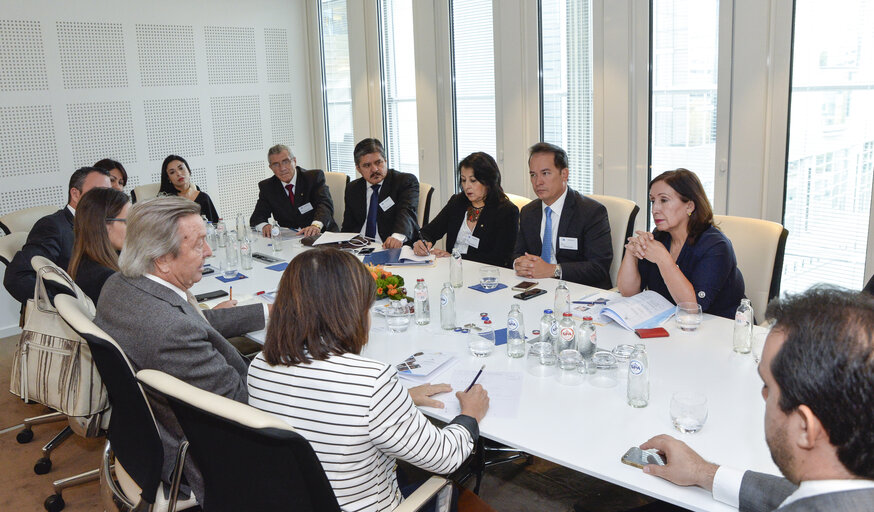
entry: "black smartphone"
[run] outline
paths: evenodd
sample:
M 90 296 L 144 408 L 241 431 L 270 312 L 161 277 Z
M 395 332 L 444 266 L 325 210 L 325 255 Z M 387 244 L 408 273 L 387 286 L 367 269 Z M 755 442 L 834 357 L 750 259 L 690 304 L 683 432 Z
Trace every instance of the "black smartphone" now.
M 215 269 L 211 267 L 204 267 L 202 271 L 202 275 L 207 275 L 211 274 L 215 272 Z
M 358 254 L 362 255 L 374 253 L 375 248 L 371 247 L 367 247 L 358 250 Z
M 282 261 L 281 259 L 266 255 L 262 253 L 254 252 L 252 257 L 257 260 L 264 263 L 278 263 Z
M 228 292 L 223 290 L 217 290 L 215 291 L 202 293 L 195 296 L 198 303 L 226 296 L 228 295 Z
M 547 293 L 545 289 L 533 288 L 521 293 L 512 296 L 517 299 L 523 300 L 527 300 Z

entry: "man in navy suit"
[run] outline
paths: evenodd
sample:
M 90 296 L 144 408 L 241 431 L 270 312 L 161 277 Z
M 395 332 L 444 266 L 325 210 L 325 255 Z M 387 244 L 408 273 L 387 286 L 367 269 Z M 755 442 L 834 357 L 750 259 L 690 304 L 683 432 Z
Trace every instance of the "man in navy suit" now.
M 271 215 L 283 227 L 298 229 L 303 236 L 317 235 L 323 231 L 335 231 L 337 227 L 333 219 L 333 204 L 323 171 L 319 170 L 305 170 L 298 166 L 294 155 L 286 145 L 278 144 L 268 149 L 268 162 L 274 176 L 259 182 L 259 196 L 254 210 L 250 218 L 250 225 L 260 229 L 266 238 L 270 236 L 271 230 L 268 220 Z
M 345 189 L 345 208 L 341 232 L 357 232 L 383 243 L 383 248 L 400 248 L 405 241 L 416 238 L 418 232 L 417 211 L 419 196 L 419 183 L 414 175 L 386 168 L 386 156 L 382 143 L 376 138 L 368 138 L 359 142 L 354 149 L 354 157 L 356 168 L 362 177 L 353 181 Z
M 646 465 L 644 471 L 680 485 L 696 485 L 711 491 L 714 498 L 744 511 L 766 512 L 774 510 L 789 512 L 824 511 L 874 511 L 874 386 L 874 299 L 869 294 L 822 286 L 813 288 L 802 294 L 772 301 L 765 316 L 776 323 L 767 338 L 758 368 L 763 383 L 762 396 L 765 401 L 765 437 L 773 459 L 785 478 L 749 471 L 744 472 L 707 462 L 683 442 L 666 435 L 658 436 L 640 446 L 644 449 L 654 448 L 666 454 L 666 466 Z
M 76 207 L 82 195 L 94 187 L 111 188 L 110 172 L 106 170 L 92 167 L 82 167 L 74 172 L 70 178 L 68 188 L 68 202 L 65 207 L 38 220 L 30 230 L 25 244 L 8 265 L 4 278 L 4 285 L 11 295 L 24 306 L 29 298 L 33 298 L 36 280 L 36 276 L 31 264 L 32 257 L 37 255 L 45 257 L 63 269 L 67 269 L 73 246 L 73 220 Z
M 518 276 L 537 279 L 553 277 L 606 289 L 612 287 L 609 272 L 613 256 L 611 235 L 606 208 L 601 204 L 574 191 L 567 184 L 569 171 L 567 155 L 564 150 L 551 144 L 540 142 L 529 149 L 529 174 L 534 191 L 538 198 L 521 209 L 519 230 L 514 251 L 513 267 Z

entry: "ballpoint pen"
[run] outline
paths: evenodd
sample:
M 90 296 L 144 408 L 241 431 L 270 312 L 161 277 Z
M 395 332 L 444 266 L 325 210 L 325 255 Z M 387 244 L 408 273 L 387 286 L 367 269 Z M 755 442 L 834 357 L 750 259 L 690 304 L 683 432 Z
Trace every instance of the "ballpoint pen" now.
M 469 391 L 475 384 L 482 373 L 485 367 L 485 364 L 483 364 L 470 384 L 465 391 L 465 393 Z
M 573 304 L 592 305 L 603 305 L 607 304 L 607 300 L 603 299 L 599 299 L 601 300 L 589 301 L 572 301 Z

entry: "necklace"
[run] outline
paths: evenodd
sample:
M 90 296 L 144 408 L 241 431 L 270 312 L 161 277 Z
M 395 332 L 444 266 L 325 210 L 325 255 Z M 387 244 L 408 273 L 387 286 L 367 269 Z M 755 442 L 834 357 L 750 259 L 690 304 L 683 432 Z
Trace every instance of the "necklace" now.
M 467 208 L 467 221 L 472 223 L 476 223 L 480 216 L 482 210 L 484 206 L 482 207 L 475 207 L 472 205 Z

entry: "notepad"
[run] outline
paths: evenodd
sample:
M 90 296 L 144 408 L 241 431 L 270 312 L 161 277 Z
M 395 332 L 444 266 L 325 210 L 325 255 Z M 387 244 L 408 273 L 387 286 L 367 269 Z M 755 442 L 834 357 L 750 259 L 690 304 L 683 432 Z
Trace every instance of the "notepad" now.
M 383 250 L 365 255 L 363 262 L 366 264 L 377 265 L 419 265 L 430 264 L 436 259 L 434 255 L 420 256 L 416 255 L 411 247 L 405 246 L 401 248 Z
M 399 377 L 417 384 L 421 384 L 431 382 L 431 379 L 453 365 L 457 360 L 454 355 L 447 353 L 421 351 L 413 354 L 402 362 L 396 365 Z

